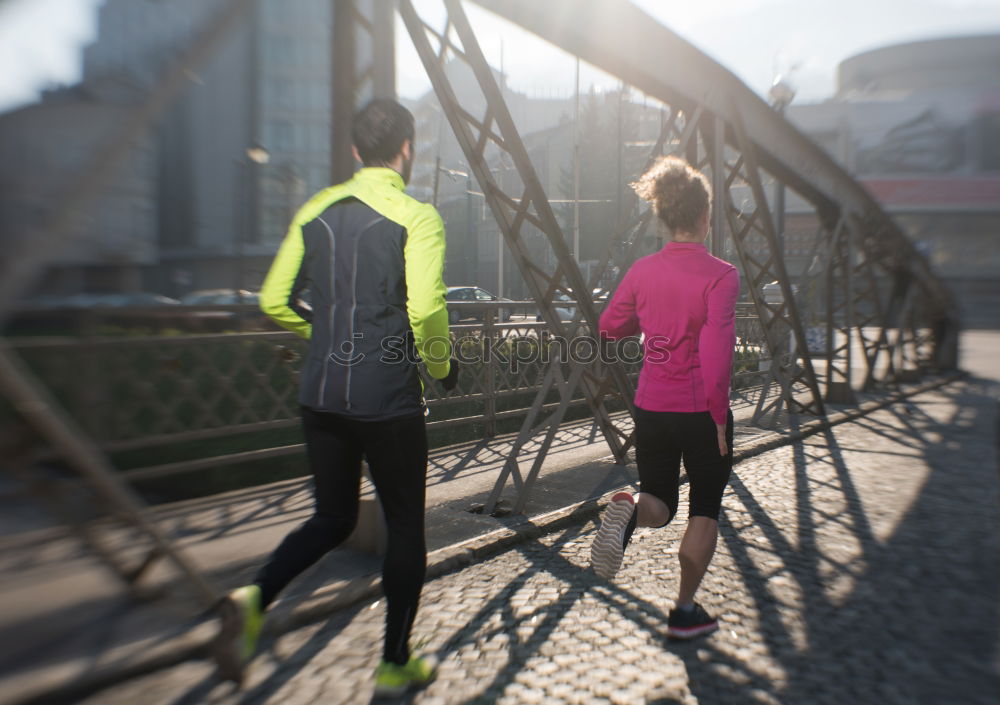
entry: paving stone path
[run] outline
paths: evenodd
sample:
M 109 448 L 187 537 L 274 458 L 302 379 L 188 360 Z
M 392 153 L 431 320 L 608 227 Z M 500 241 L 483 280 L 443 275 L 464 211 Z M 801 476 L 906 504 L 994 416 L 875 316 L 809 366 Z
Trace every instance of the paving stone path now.
M 639 529 L 614 582 L 601 581 L 586 568 L 595 526 L 592 522 L 549 535 L 426 584 L 415 632 L 442 661 L 436 683 L 403 701 L 415 705 L 497 704 L 727 705 L 749 703 L 986 705 L 1000 703 L 1000 482 L 997 455 L 997 385 L 972 381 L 953 385 L 740 463 L 725 497 L 718 553 L 698 599 L 721 617 L 721 631 L 697 642 L 676 644 L 665 639 L 666 618 L 677 589 L 676 555 L 684 521 L 660 530 Z M 96 693 L 83 701 L 89 705 L 172 705 L 258 703 L 352 705 L 371 703 L 372 673 L 378 659 L 384 603 L 362 604 L 264 645 L 243 693 L 216 682 L 206 662 L 191 662 Z M 683 490 L 681 520 L 687 515 Z

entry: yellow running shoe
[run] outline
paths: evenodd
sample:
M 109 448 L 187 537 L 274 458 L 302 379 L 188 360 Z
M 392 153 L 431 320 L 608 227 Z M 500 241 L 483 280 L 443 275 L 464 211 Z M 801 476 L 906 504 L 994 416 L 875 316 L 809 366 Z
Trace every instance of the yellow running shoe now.
M 376 697 L 397 697 L 405 694 L 408 690 L 422 687 L 431 682 L 436 675 L 437 663 L 433 657 L 419 657 L 411 656 L 407 664 L 401 665 L 382 660 L 376 670 L 376 679 L 374 693 Z
M 261 607 L 261 591 L 258 585 L 249 585 L 233 590 L 223 599 L 219 607 L 221 623 L 220 631 L 213 645 L 212 652 L 221 678 L 236 682 L 238 686 L 243 684 L 246 666 L 254 655 L 264 620 L 264 613 Z

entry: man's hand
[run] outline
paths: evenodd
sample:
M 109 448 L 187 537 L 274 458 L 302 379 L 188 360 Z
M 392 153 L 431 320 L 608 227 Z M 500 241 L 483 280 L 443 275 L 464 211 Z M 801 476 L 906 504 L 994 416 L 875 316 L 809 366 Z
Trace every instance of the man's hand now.
M 725 457 L 728 453 L 728 449 L 726 436 L 727 424 L 716 424 L 717 432 L 717 437 L 720 455 Z
M 451 391 L 456 387 L 460 371 L 458 362 L 454 359 L 450 359 L 449 373 L 445 377 L 439 380 L 445 391 Z

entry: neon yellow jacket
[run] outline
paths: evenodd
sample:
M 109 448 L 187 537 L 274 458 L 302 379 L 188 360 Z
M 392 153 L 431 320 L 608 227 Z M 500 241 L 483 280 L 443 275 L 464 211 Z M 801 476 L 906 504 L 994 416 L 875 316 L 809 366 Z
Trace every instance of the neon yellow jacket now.
M 362 168 L 352 179 L 318 192 L 295 215 L 260 292 L 260 308 L 282 326 L 310 340 L 310 355 L 303 372 L 302 403 L 309 407 L 381 419 L 410 410 L 412 394 L 421 395 L 411 347 L 425 363 L 432 378 L 447 377 L 451 352 L 443 275 L 446 245 L 443 222 L 435 208 L 404 194 L 402 177 L 390 168 Z M 307 290 L 312 300 L 311 312 L 297 300 Z M 383 393 L 375 391 L 372 386 L 388 389 Z M 396 364 L 401 355 L 407 364 Z

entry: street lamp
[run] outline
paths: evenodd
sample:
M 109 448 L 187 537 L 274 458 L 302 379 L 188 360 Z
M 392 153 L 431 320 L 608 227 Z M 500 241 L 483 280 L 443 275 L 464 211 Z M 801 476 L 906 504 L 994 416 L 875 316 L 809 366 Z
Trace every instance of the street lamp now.
M 470 171 L 464 171 L 445 167 L 440 165 L 440 157 L 439 155 L 435 168 L 433 204 L 437 207 L 439 175 L 444 172 L 453 183 L 460 178 L 466 179 L 466 225 L 465 242 L 462 248 L 465 254 L 462 258 L 464 266 L 463 275 L 470 275 L 468 263 L 473 259 L 469 254 L 470 250 L 475 253 L 476 266 L 478 270 L 478 244 L 473 226 L 473 218 L 471 181 L 472 177 Z
M 788 105 L 793 101 L 796 94 L 796 90 L 786 78 L 779 74 L 775 78 L 769 91 L 769 96 L 772 106 L 779 114 L 783 114 Z
M 796 95 L 796 91 L 789 81 L 779 74 L 775 78 L 769 91 L 769 96 L 772 108 L 780 115 L 784 115 L 786 109 L 791 103 Z M 776 178 L 774 217 L 775 229 L 779 244 L 782 258 L 784 258 L 785 228 L 785 188 L 783 182 Z
M 256 143 L 246 149 L 246 157 L 252 162 L 259 165 L 266 165 L 270 160 L 270 155 L 267 149 L 261 145 Z

